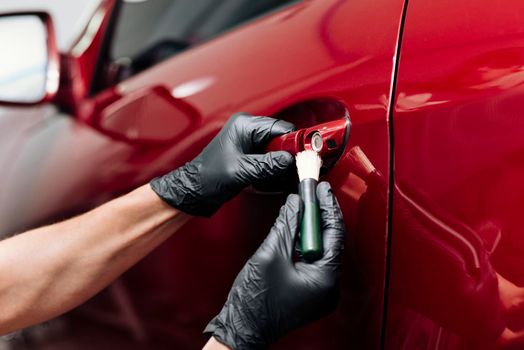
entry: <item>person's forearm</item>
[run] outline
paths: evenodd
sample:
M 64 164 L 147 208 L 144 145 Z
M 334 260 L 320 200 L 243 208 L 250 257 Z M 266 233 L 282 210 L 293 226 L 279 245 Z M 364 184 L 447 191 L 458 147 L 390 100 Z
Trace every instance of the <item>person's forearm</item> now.
M 206 344 L 202 350 L 230 350 L 232 349 L 218 341 L 213 337 L 211 337 Z
M 167 205 L 150 189 L 149 185 L 145 185 L 128 194 L 80 216 L 57 224 L 35 229 L 0 242 L 0 333 L 4 334 L 13 330 L 49 319 L 65 312 L 80 304 L 98 292 L 131 266 L 164 241 L 186 221 L 188 216 Z

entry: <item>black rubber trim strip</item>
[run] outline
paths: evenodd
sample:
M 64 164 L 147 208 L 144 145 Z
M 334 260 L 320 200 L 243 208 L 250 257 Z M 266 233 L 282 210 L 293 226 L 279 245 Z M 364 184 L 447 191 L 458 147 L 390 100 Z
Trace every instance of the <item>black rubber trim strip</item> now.
M 393 124 L 394 110 L 396 99 L 396 92 L 401 50 L 405 22 L 409 0 L 405 0 L 402 11 L 397 42 L 393 72 L 391 92 L 389 104 L 389 112 L 388 117 L 389 123 L 388 127 L 389 141 L 389 168 L 388 201 L 388 215 L 387 230 L 386 253 L 384 292 L 380 349 L 386 350 L 387 323 L 388 319 L 388 307 L 390 279 L 390 263 L 392 240 L 392 226 L 393 204 L 394 174 L 394 129 Z
M 116 1 L 114 5 L 111 9 L 110 17 L 102 39 L 101 46 L 96 56 L 95 65 L 89 87 L 87 96 L 90 97 L 95 95 L 99 92 L 109 87 L 110 86 L 105 86 L 104 82 L 105 64 L 109 62 L 109 53 L 113 40 L 118 19 L 121 13 L 123 1 Z

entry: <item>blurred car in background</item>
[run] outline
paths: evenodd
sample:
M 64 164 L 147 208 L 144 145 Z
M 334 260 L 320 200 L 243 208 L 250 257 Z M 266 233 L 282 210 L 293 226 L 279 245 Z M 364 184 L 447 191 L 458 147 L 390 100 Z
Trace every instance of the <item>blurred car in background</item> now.
M 0 6 L 0 40 L 4 54 L 0 59 L 0 235 L 5 236 L 84 212 L 194 158 L 233 113 L 240 111 L 283 118 L 303 128 L 350 116 L 352 125 L 349 140 L 336 164 L 326 174 L 341 204 L 348 230 L 340 305 L 334 314 L 280 340 L 275 349 L 465 349 L 522 348 L 524 327 L 524 244 L 520 219 L 524 206 L 523 117 L 524 3 L 515 1 L 496 4 L 486 1 L 392 1 L 330 0 L 126 1 L 108 0 L 72 2 L 54 0 L 43 6 L 35 2 Z M 198 349 L 205 343 L 200 332 L 222 306 L 234 277 L 268 232 L 286 195 L 246 190 L 209 219 L 194 218 L 168 241 L 95 298 L 60 319 L 4 338 L 13 348 L 153 348 Z

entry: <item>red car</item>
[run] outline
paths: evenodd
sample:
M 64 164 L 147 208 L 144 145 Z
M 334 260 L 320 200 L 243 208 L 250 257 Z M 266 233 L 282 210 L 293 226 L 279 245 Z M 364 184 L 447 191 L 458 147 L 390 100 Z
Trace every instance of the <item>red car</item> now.
M 57 53 L 51 17 L 44 13 L 11 13 L 0 17 L 0 35 L 4 58 L 0 58 L 0 169 L 0 233 L 4 236 L 86 211 L 194 158 L 235 111 L 280 117 L 304 128 L 350 116 L 352 125 L 348 143 L 340 146 L 343 151 L 324 177 L 331 182 L 342 208 L 348 230 L 340 304 L 335 314 L 281 339 L 274 349 L 524 349 L 524 108 L 524 2 L 396 0 L 211 1 L 129 1 L 103 0 L 75 44 L 65 52 Z M 73 348 L 104 347 L 198 349 L 203 345 L 202 329 L 220 309 L 235 276 L 266 235 L 283 202 L 284 194 L 246 191 L 209 219 L 194 218 L 167 242 L 94 299 L 66 316 L 59 340 L 27 335 L 33 344 Z

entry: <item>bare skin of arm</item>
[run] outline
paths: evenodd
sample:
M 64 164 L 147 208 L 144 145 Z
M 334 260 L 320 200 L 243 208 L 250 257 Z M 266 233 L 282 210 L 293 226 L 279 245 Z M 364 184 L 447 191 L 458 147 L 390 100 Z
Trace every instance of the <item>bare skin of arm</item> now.
M 218 341 L 213 337 L 211 337 L 204 347 L 203 350 L 230 350 L 232 349 L 223 344 Z
M 211 337 L 207 343 L 202 349 L 203 350 L 231 350 L 231 348 L 230 347 L 223 344 L 217 340 L 213 337 Z
M 223 128 L 197 158 L 174 171 L 154 179 L 147 185 L 78 217 L 56 224 L 29 231 L 0 242 L 0 334 L 4 334 L 57 316 L 79 305 L 97 293 L 168 238 L 188 220 L 189 216 L 173 208 L 200 216 L 210 216 L 220 208 L 221 204 L 239 193 L 246 185 L 263 182 L 271 178 L 285 175 L 293 164 L 293 157 L 285 151 L 256 154 L 256 150 L 263 147 L 272 138 L 293 131 L 295 126 L 284 121 L 266 117 L 256 117 L 240 113 L 232 116 Z M 205 346 L 205 350 L 221 350 L 229 348 L 212 338 Z M 194 176 L 196 170 L 200 176 Z
M 168 238 L 188 220 L 189 216 L 164 203 L 151 189 L 147 184 L 128 194 L 105 204 L 89 212 L 66 221 L 32 230 L 0 241 L 0 333 L 4 334 L 57 316 L 79 305 L 97 293 Z

